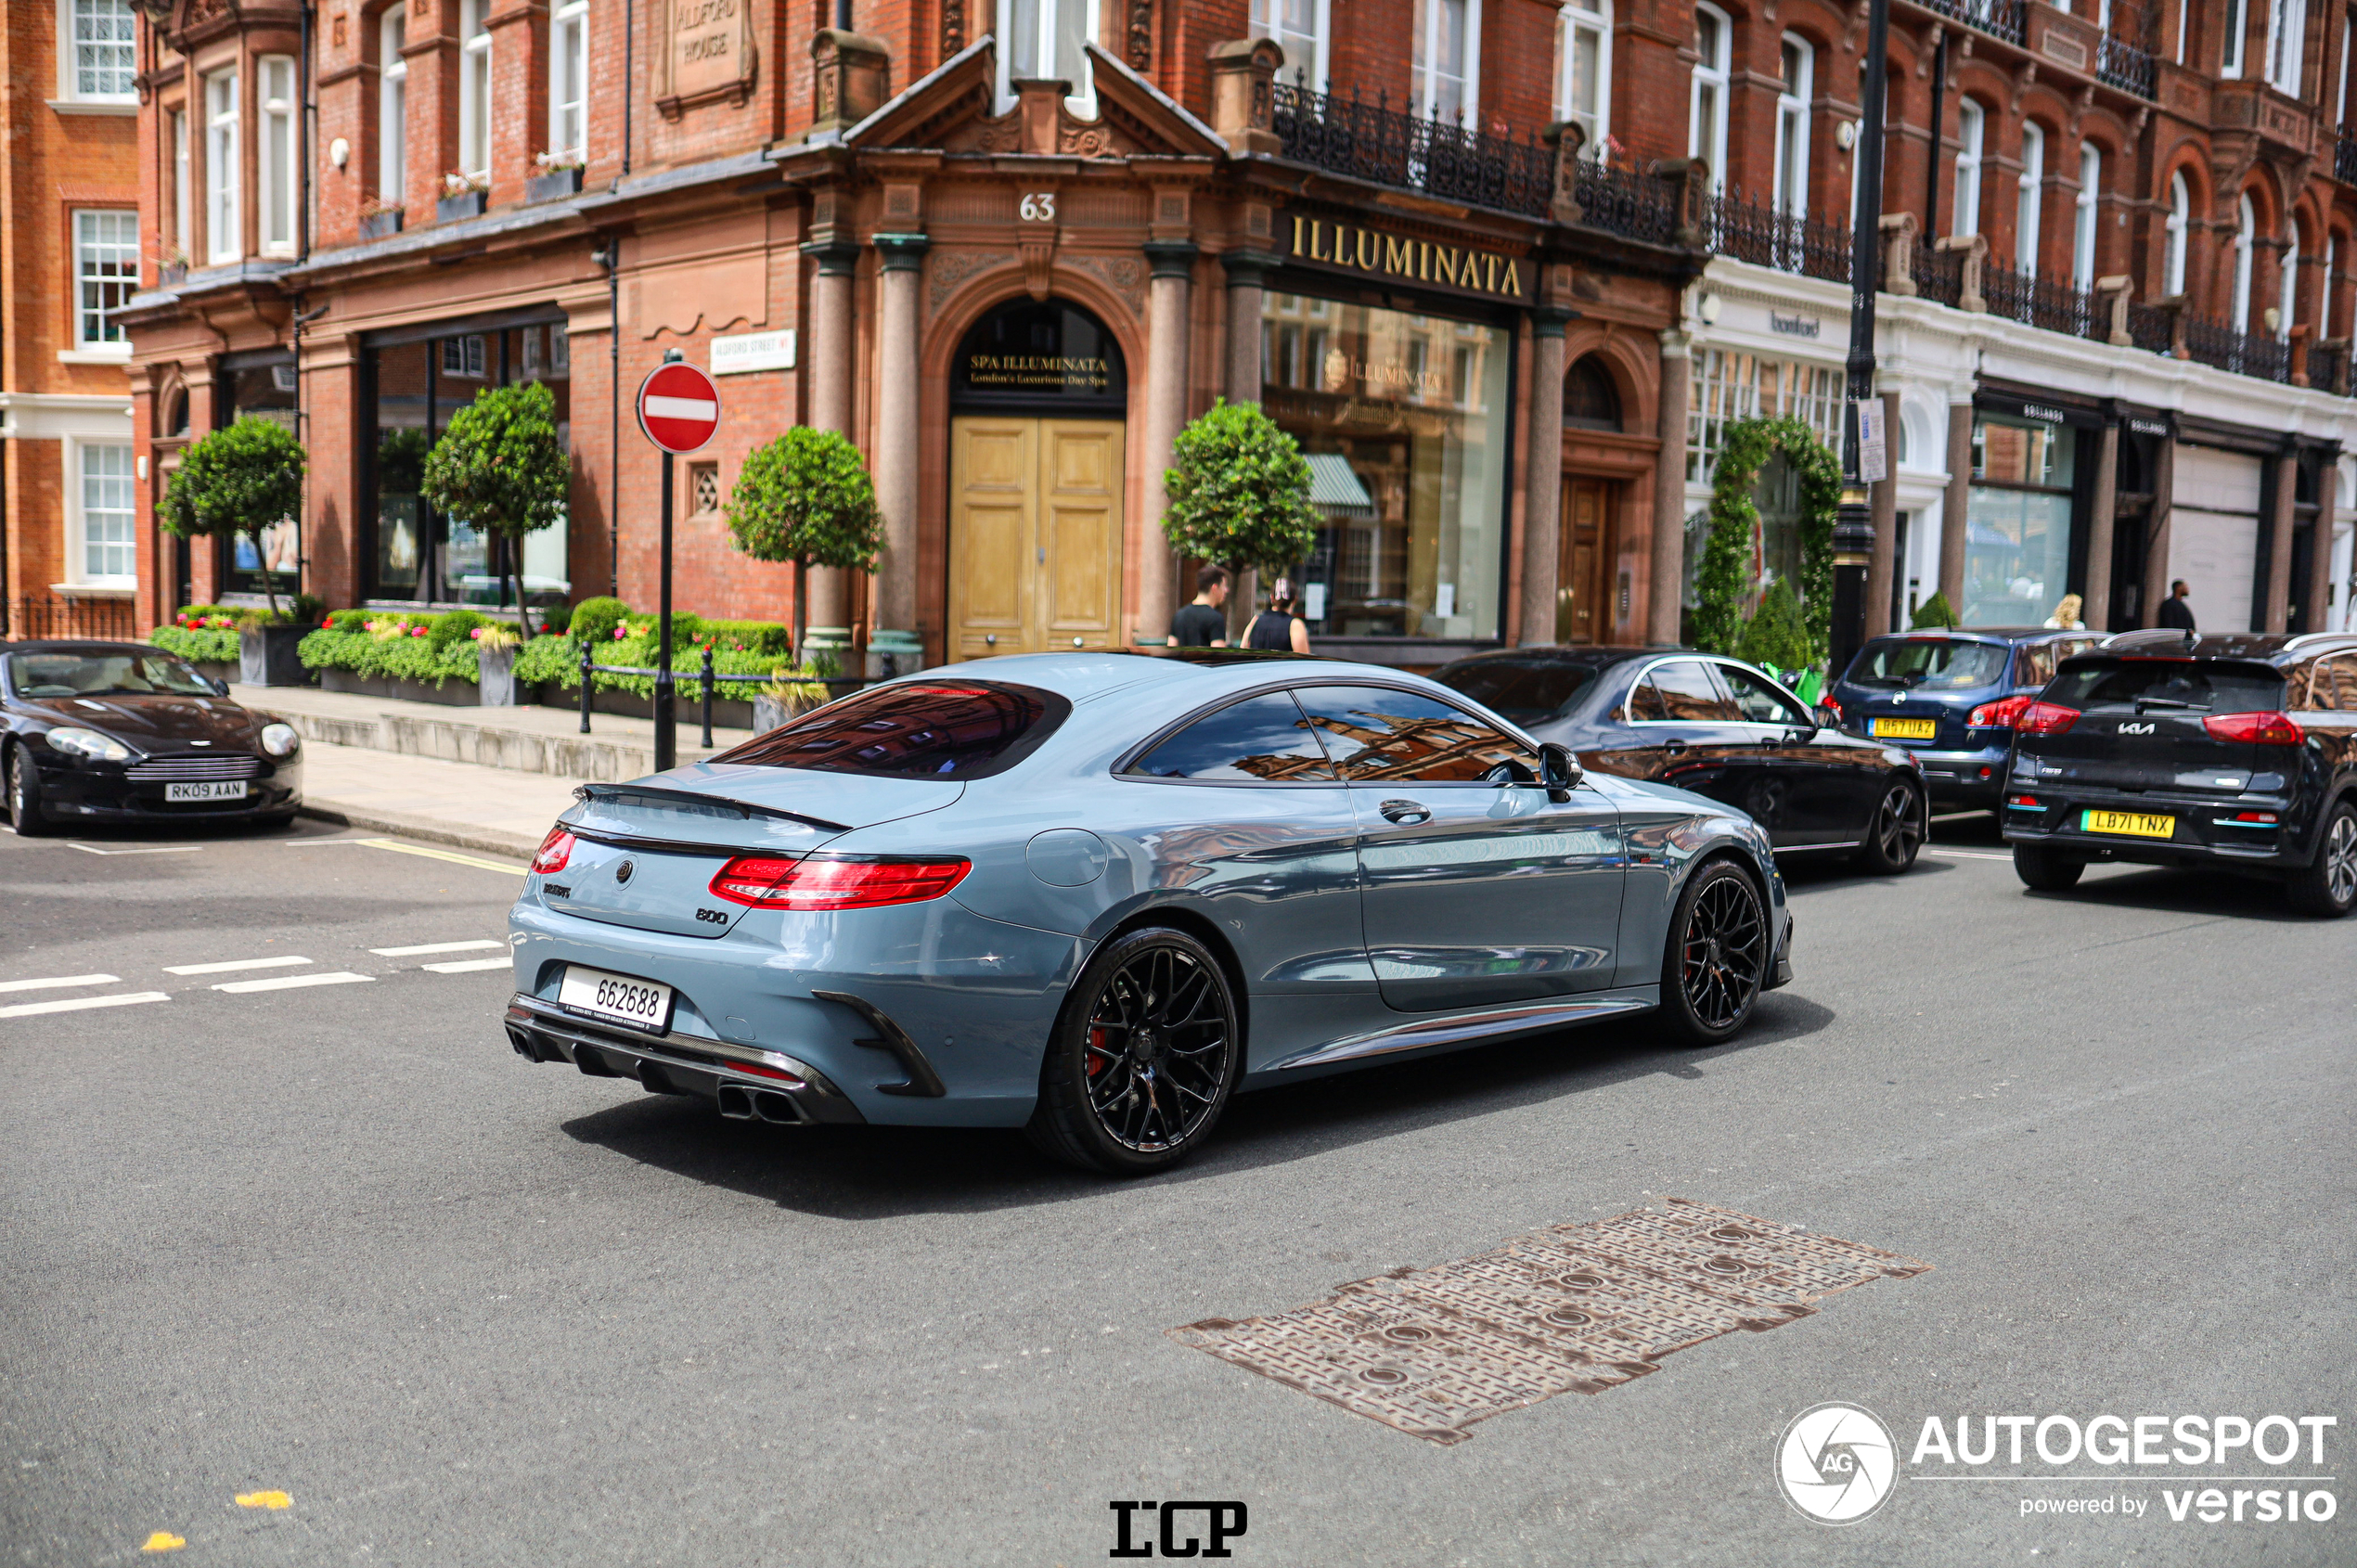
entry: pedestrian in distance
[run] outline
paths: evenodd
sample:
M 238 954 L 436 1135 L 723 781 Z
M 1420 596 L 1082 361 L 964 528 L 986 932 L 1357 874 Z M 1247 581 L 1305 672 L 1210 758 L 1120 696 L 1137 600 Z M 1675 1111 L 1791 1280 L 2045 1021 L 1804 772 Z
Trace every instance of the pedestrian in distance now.
M 1307 654 L 1311 650 L 1306 623 L 1299 614 L 1299 594 L 1291 581 L 1280 578 L 1272 585 L 1269 608 L 1255 615 L 1245 630 L 1243 646 L 1253 649 Z
M 2174 580 L 2171 585 L 2171 592 L 2157 610 L 2157 622 L 2159 627 L 2193 632 L 2196 629 L 2196 620 L 2187 601 L 2189 587 L 2184 580 Z
M 2044 623 L 2045 629 L 2084 630 L 2084 624 L 2081 616 L 2083 603 L 2082 597 L 2077 594 L 2067 594 L 2058 603 L 2053 614 Z
M 1198 592 L 1193 600 L 1177 612 L 1173 619 L 1167 645 L 1174 648 L 1193 647 L 1226 648 L 1226 619 L 1222 608 L 1230 593 L 1229 572 L 1217 565 L 1204 565 L 1197 573 Z

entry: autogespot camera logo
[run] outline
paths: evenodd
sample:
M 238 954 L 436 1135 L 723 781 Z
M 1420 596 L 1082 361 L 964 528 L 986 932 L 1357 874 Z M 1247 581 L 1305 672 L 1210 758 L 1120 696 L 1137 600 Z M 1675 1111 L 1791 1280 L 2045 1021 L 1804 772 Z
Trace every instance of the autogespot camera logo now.
M 1775 1450 L 1778 1476 L 1784 1496 L 1797 1510 L 1815 1522 L 1835 1525 L 1852 1524 L 1874 1514 L 1889 1496 L 1896 1475 L 1895 1444 L 1887 1426 L 1870 1411 L 1846 1403 L 1827 1402 L 1805 1410 L 1787 1426 Z

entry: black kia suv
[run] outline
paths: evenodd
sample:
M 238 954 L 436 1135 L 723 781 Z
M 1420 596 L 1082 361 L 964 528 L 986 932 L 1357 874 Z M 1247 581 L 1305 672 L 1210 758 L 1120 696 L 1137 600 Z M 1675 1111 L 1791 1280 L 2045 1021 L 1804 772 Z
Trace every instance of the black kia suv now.
M 2002 819 L 2020 879 L 2032 889 L 2058 892 L 2074 884 L 2090 860 L 2229 868 L 2282 880 L 2298 908 L 2335 918 L 2357 906 L 2357 634 L 2198 636 L 2174 629 L 2119 633 L 2084 655 L 2067 659 L 2020 717 Z

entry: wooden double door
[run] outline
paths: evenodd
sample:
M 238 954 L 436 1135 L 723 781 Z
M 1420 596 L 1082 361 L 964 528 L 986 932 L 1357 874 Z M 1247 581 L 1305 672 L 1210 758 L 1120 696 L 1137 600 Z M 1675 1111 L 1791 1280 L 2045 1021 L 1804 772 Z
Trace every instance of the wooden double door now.
M 971 416 L 952 419 L 948 559 L 949 644 L 953 659 L 1118 646 L 1123 533 L 1124 425 L 1119 420 Z
M 1554 640 L 1562 644 L 1589 645 L 1609 642 L 1616 619 L 1611 602 L 1612 564 L 1615 558 L 1612 521 L 1615 484 L 1610 481 L 1567 476 L 1563 480 L 1557 615 Z

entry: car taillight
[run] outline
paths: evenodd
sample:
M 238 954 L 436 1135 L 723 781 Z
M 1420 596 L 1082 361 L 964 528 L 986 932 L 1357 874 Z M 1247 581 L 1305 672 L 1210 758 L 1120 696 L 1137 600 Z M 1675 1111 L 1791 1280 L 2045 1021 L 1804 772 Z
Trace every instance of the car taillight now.
M 2056 735 L 2067 732 L 2080 715 L 2080 711 L 2057 704 L 2033 700 L 2021 711 L 2014 722 L 2014 726 L 2019 733 L 2027 735 Z
M 716 897 L 749 906 L 818 911 L 863 908 L 924 901 L 946 894 L 970 871 L 972 863 L 961 857 L 860 860 L 812 856 L 801 859 L 741 855 L 733 858 L 710 880 L 709 891 Z
M 560 825 L 552 827 L 531 861 L 530 870 L 535 874 L 549 874 L 565 868 L 575 842 L 573 835 Z
M 2212 739 L 2224 741 L 2270 745 L 2303 745 L 2306 734 L 2287 713 L 2245 713 L 2208 716 L 2202 721 L 2205 731 Z
M 1992 702 L 1980 705 L 1971 711 L 1967 720 L 1969 728 L 2013 728 L 2023 713 L 2036 702 L 2035 693 L 2019 693 Z
M 1841 723 L 1845 715 L 1840 703 L 1830 693 L 1819 697 L 1818 705 L 1831 712 L 1836 726 Z

